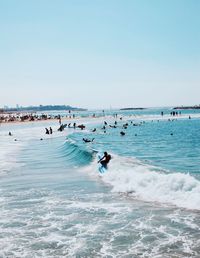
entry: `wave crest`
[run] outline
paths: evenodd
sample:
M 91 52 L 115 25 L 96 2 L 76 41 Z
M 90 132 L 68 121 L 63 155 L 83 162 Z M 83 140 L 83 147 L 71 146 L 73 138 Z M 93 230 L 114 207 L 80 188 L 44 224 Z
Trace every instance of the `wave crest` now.
M 146 201 L 156 202 L 169 204 L 184 208 L 200 210 L 200 182 L 195 178 L 189 174 L 177 173 L 167 173 L 166 171 L 162 171 L 155 167 L 144 164 L 138 160 L 133 158 L 129 158 L 114 156 L 109 165 L 108 171 L 101 176 L 103 182 L 112 186 L 112 191 L 114 192 L 127 193 L 136 198 Z M 92 168 L 93 170 L 97 170 L 97 165 L 93 163 L 96 168 Z

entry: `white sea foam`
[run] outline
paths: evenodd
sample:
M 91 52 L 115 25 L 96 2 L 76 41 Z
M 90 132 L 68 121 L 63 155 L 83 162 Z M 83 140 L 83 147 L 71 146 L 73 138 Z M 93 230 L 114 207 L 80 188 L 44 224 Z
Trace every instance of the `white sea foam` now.
M 19 166 L 19 164 L 17 161 L 17 156 L 19 152 L 23 145 L 21 142 L 14 141 L 14 139 L 11 139 L 6 136 L 7 137 L 1 136 L 0 147 L 0 175 L 2 175 L 6 173 L 12 169 L 13 168 Z
M 127 193 L 135 198 L 140 199 L 147 201 L 169 204 L 184 208 L 200 210 L 200 182 L 191 175 L 182 173 L 167 173 L 163 171 L 159 171 L 157 168 L 144 164 L 136 159 L 113 156 L 113 158 L 106 173 L 100 174 L 103 182 L 112 186 L 112 192 Z M 93 175 L 97 174 L 97 166 L 96 161 L 89 168 Z
M 14 168 L 22 165 L 22 163 L 18 162 L 19 153 L 24 147 L 28 145 L 31 140 L 35 139 L 40 140 L 41 138 L 45 140 L 45 139 L 49 139 L 55 137 L 59 137 L 65 135 L 67 131 L 63 132 L 57 132 L 56 128 L 53 127 L 54 132 L 53 135 L 45 135 L 44 126 L 38 124 L 38 126 L 32 127 L 31 126 L 27 127 L 22 125 L 23 126 L 13 127 L 11 124 L 8 131 L 8 127 L 2 127 L 0 133 L 0 175 L 2 175 L 8 172 Z M 10 132 L 11 130 L 12 136 L 7 135 L 9 130 Z

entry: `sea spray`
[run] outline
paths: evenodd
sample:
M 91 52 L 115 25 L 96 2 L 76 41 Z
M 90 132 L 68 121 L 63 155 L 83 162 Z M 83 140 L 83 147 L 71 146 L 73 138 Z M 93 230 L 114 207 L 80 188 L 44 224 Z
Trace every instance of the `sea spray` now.
M 147 165 L 134 158 L 130 158 L 120 157 L 116 155 L 112 155 L 112 159 L 106 172 L 106 173 L 100 175 L 103 182 L 110 185 L 112 188 L 112 192 L 127 193 L 132 197 L 146 201 L 153 202 L 157 202 L 165 204 L 175 205 L 183 208 L 200 210 L 200 182 L 191 175 L 183 173 L 170 173 L 166 171 L 160 169 L 153 166 Z M 93 175 L 98 173 L 96 159 L 88 168 L 89 172 L 93 171 Z

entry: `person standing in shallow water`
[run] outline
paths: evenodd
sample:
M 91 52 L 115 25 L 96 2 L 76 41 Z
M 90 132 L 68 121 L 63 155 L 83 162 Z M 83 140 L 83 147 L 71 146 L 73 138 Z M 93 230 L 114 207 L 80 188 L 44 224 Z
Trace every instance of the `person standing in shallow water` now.
M 61 117 L 59 114 L 58 121 L 59 119 L 59 124 L 61 125 L 62 124 Z
M 111 159 L 111 155 L 106 152 L 104 152 L 104 156 L 97 162 L 102 164 L 101 165 L 105 168 L 107 168 L 107 166 Z
M 45 128 L 46 132 L 44 133 L 49 134 L 49 132 L 48 128 Z

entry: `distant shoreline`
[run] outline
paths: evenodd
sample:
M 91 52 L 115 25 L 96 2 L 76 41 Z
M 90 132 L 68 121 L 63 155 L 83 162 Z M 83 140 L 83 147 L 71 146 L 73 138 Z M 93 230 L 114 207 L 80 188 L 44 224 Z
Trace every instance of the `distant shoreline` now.
M 122 108 L 119 110 L 125 110 L 123 111 L 128 110 L 144 110 L 148 108 Z
M 177 110 L 178 109 L 182 110 L 186 109 L 185 110 L 191 109 L 189 110 L 196 109 L 200 109 L 200 105 L 198 106 L 179 106 L 181 107 L 177 106 L 179 107 L 175 107 L 172 109 Z
M 56 111 L 69 111 L 67 112 L 76 111 L 87 111 L 87 109 L 75 107 L 72 107 L 68 105 L 42 105 L 38 106 L 30 106 L 24 107 L 8 108 L 1 109 L 1 112 L 7 113 L 12 112 L 33 112 L 31 113 L 39 112 Z

